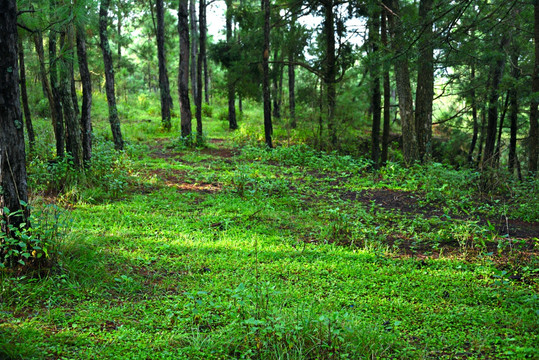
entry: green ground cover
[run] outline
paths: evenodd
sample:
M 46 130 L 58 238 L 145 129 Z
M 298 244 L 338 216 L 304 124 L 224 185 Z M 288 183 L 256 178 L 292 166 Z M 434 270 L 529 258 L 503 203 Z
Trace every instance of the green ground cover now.
M 371 171 L 367 160 L 318 152 L 304 145 L 289 145 L 302 136 L 283 132 L 277 142 L 284 145 L 272 151 L 256 146 L 258 119 L 247 108 L 240 132 L 230 135 L 223 121 L 206 117 L 207 148 L 186 148 L 174 134 L 161 133 L 157 117 L 123 124 L 129 147 L 120 157 L 114 152 L 106 133 L 106 123 L 98 118 L 94 168 L 85 177 L 64 169 L 50 169 L 37 155 L 29 165 L 36 209 L 55 201 L 63 210 L 64 232 L 57 245 L 61 252 L 50 274 L 34 275 L 2 270 L 0 296 L 0 358 L 15 359 L 488 359 L 539 358 L 538 339 L 539 311 L 537 250 L 538 192 L 536 183 L 486 191 L 477 185 L 480 176 L 472 170 L 454 170 L 439 164 L 407 169 L 393 162 L 381 171 Z

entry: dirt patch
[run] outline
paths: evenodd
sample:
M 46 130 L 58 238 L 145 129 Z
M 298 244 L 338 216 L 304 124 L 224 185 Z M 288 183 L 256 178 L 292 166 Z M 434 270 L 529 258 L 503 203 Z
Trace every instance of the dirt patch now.
M 227 148 L 223 148 L 219 147 L 220 148 L 206 148 L 202 150 L 201 151 L 202 154 L 209 155 L 217 157 L 226 158 L 231 158 L 239 154 L 236 150 Z

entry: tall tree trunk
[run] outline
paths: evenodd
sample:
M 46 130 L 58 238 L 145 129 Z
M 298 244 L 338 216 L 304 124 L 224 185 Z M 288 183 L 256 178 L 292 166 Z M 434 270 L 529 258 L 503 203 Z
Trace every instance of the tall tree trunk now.
M 57 115 L 56 122 L 53 124 L 56 141 L 56 154 L 59 159 L 64 158 L 65 138 L 63 111 L 59 89 L 58 80 L 57 58 L 56 54 L 57 48 L 57 37 L 55 29 L 51 29 L 49 35 L 49 73 L 55 111 Z M 56 5 L 54 0 L 51 0 L 51 11 Z
M 475 88 L 475 63 L 471 63 L 471 81 L 472 87 L 470 91 L 471 103 L 472 110 L 473 128 L 473 132 L 472 139 L 470 147 L 468 154 L 468 163 L 471 165 L 473 162 L 473 155 L 477 141 L 479 130 L 479 126 L 477 116 L 477 104 Z
M 53 130 L 57 121 L 57 116 L 56 109 L 54 105 L 54 100 L 49 80 L 47 76 L 47 71 L 45 65 L 45 58 L 43 44 L 43 39 L 41 31 L 38 30 L 34 33 L 33 38 L 35 47 L 39 62 L 39 69 L 40 79 L 42 83 L 43 88 L 48 100 L 51 119 L 52 120 Z
M 9 218 L 4 209 L 14 212 L 22 208 L 21 201 L 28 202 L 25 144 L 19 96 L 19 77 L 17 59 L 17 44 L 18 40 L 17 27 L 17 8 L 15 0 L 0 0 L 0 52 L 0 175 L 0 217 L 6 222 L 11 224 L 17 228 L 23 223 L 27 223 L 27 218 L 29 214 L 29 207 L 23 209 L 26 216 Z M 6 233 L 10 230 L 1 224 L 0 232 Z
M 228 111 L 229 129 L 234 130 L 238 128 L 236 116 L 235 103 L 235 87 L 232 70 L 228 68 L 227 73 L 227 83 Z M 232 40 L 233 36 L 232 29 L 232 0 L 226 0 L 226 40 L 230 49 L 232 45 Z
M 529 156 L 528 163 L 528 171 L 531 176 L 536 176 L 538 168 L 539 146 L 539 108 L 538 110 L 539 102 L 539 77 L 539 0 L 534 0 L 534 29 L 535 51 L 535 57 L 532 84 L 532 92 L 533 94 L 530 106 L 530 124 L 528 142 L 529 151 L 528 152 Z
M 178 27 L 180 47 L 179 65 L 178 86 L 181 123 L 181 134 L 182 138 L 187 138 L 191 135 L 192 129 L 191 121 L 192 117 L 189 95 L 189 65 L 190 43 L 189 36 L 188 13 L 188 0 L 179 0 L 178 23 Z
M 82 144 L 82 155 L 84 164 L 87 168 L 91 162 L 92 148 L 92 126 L 91 117 L 92 95 L 91 76 L 88 65 L 86 46 L 86 37 L 85 30 L 81 24 L 76 29 L 76 39 L 77 53 L 79 68 L 79 72 L 82 84 L 82 97 L 81 120 Z
M 391 0 L 391 12 L 389 12 L 388 21 L 389 27 L 392 37 L 392 48 L 395 55 L 395 72 L 397 91 L 399 99 L 399 104 L 403 141 L 403 155 L 405 163 L 408 165 L 419 159 L 419 154 L 417 134 L 414 118 L 412 93 L 411 89 L 408 56 L 405 52 L 405 43 L 399 33 L 402 27 L 398 16 L 400 12 L 398 0 Z
M 378 44 L 379 40 L 380 22 L 380 13 L 378 7 L 370 19 L 369 34 L 369 40 L 371 44 L 372 58 L 373 60 L 370 73 L 371 73 L 371 99 L 372 115 L 371 148 L 371 158 L 375 168 L 379 168 L 380 161 L 380 144 L 381 110 L 380 72 L 380 63 L 379 48 Z
M 478 150 L 477 163 L 478 167 L 480 165 L 482 161 L 483 149 L 485 141 L 486 133 L 486 112 L 484 104 L 481 110 L 481 120 L 479 146 Z
M 432 119 L 432 111 L 434 91 L 434 85 L 433 38 L 433 26 L 431 13 L 433 5 L 433 0 L 421 0 L 419 6 L 419 15 L 421 22 L 423 33 L 420 38 L 419 43 L 418 73 L 416 95 L 416 110 L 415 117 L 418 145 L 419 159 L 423 162 L 429 160 L 431 155 Z
M 326 0 L 321 3 L 324 8 L 324 33 L 326 49 L 326 60 L 324 66 L 324 80 L 326 88 L 327 104 L 327 122 L 330 144 L 332 148 L 335 148 L 337 144 L 337 131 L 335 122 L 336 92 L 336 59 L 335 52 L 336 48 L 335 37 L 335 33 L 334 4 L 334 0 Z
M 66 151 L 72 158 L 73 164 L 76 168 L 80 168 L 82 164 L 82 154 L 80 124 L 75 114 L 71 91 L 71 75 L 73 71 L 72 67 L 73 49 L 73 25 L 69 22 L 61 34 L 60 45 L 62 49 L 62 53 L 59 59 L 60 69 L 60 92 L 66 130 Z
M 281 118 L 282 88 L 283 71 L 283 67 L 281 63 L 282 59 L 279 52 L 276 46 L 274 52 L 274 57 L 273 61 L 275 61 L 273 68 L 273 75 L 272 79 L 273 85 L 273 94 L 272 98 L 273 102 L 273 106 L 272 109 L 274 118 L 279 119 Z
M 28 97 L 26 83 L 26 73 L 25 66 L 24 49 L 21 37 L 19 38 L 18 45 L 18 53 L 20 69 L 20 82 L 21 98 L 24 111 L 24 115 L 28 138 L 29 140 L 29 148 L 31 153 L 34 149 L 35 139 L 35 135 L 32 122 L 31 114 L 28 102 Z
M 494 152 L 495 146 L 498 115 L 499 85 L 503 74 L 503 70 L 505 63 L 505 54 L 503 54 L 507 44 L 508 38 L 505 34 L 502 37 L 500 45 L 500 53 L 497 60 L 492 64 L 490 74 L 489 99 L 487 123 L 487 128 L 483 158 L 483 167 L 493 167 L 494 163 Z
M 390 132 L 390 118 L 391 96 L 390 82 L 389 69 L 389 65 L 384 61 L 383 68 L 383 81 L 384 97 L 383 108 L 384 106 L 383 115 L 383 122 L 384 124 L 382 138 L 382 143 L 381 162 L 384 166 L 388 159 L 389 138 Z M 381 40 L 384 48 L 387 48 L 388 42 L 387 37 L 387 33 L 386 10 L 384 9 L 381 14 Z
M 509 171 L 513 176 L 516 165 L 516 148 L 517 142 L 518 120 L 519 107 L 517 86 L 512 86 L 508 92 L 510 111 L 509 117 L 510 121 L 510 139 L 508 161 Z M 516 40 L 513 40 L 513 45 L 511 55 L 511 73 L 516 85 L 520 77 L 520 73 L 518 61 L 518 48 L 516 44 Z
M 204 99 L 206 104 L 209 104 L 209 77 L 207 61 L 207 54 L 206 50 L 207 44 L 207 22 L 206 15 L 207 7 L 206 0 L 199 0 L 200 5 L 199 8 L 199 23 L 200 39 L 199 37 L 200 45 L 200 54 L 203 65 L 204 94 Z M 202 91 L 202 87 L 200 87 L 201 92 Z
M 114 79 L 114 71 L 110 47 L 108 39 L 107 25 L 109 4 L 110 0 L 102 0 L 100 5 L 99 18 L 99 22 L 100 44 L 103 56 L 105 73 L 105 83 L 109 114 L 109 120 L 116 150 L 123 150 L 124 145 L 120 125 L 116 103 Z
M 272 141 L 272 134 L 273 130 L 272 126 L 271 111 L 270 84 L 269 74 L 270 28 L 270 0 L 261 0 L 261 8 L 264 15 L 263 36 L 263 49 L 262 56 L 263 78 L 263 82 L 262 86 L 263 94 L 264 123 L 265 137 L 266 144 L 269 148 L 273 148 Z
M 190 71 L 191 83 L 192 95 L 193 99 L 197 99 L 197 94 L 198 88 L 196 59 L 197 55 L 198 43 L 198 31 L 196 13 L 195 0 L 189 0 L 189 11 L 190 33 L 191 38 L 190 59 Z
M 494 155 L 494 162 L 496 169 L 499 165 L 499 162 L 501 150 L 501 144 L 503 129 L 505 118 L 509 105 L 509 92 L 508 90 L 504 103 L 502 113 L 500 117 L 497 137 L 495 150 Z
M 163 128 L 168 132 L 171 128 L 171 117 L 172 99 L 170 95 L 170 87 L 166 64 L 165 45 L 165 35 L 164 12 L 163 0 L 156 0 L 157 24 L 157 41 L 158 55 L 159 77 L 159 81 L 161 105 L 161 111 Z
M 196 106 L 197 134 L 197 142 L 203 142 L 202 116 L 202 99 L 203 79 L 202 75 L 203 65 L 203 60 L 205 52 L 205 18 L 204 14 L 206 9 L 205 0 L 199 0 L 199 27 L 200 31 L 199 42 L 199 49 L 197 63 L 197 92 L 195 100 Z

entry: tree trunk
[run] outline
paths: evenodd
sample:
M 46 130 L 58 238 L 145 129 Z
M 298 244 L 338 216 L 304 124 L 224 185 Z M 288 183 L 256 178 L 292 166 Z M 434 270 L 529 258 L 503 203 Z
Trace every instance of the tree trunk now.
M 17 59 L 17 8 L 15 0 L 0 0 L 0 52 L 0 179 L 0 215 L 4 221 L 9 223 L 18 228 L 23 222 L 28 223 L 29 207 L 23 208 L 20 203 L 28 201 L 25 145 L 21 110 L 19 96 L 19 77 Z M 20 209 L 24 209 L 24 217 L 9 217 L 5 212 L 6 207 L 10 213 Z M 0 232 L 5 233 L 10 231 L 3 224 L 0 228 Z
M 54 124 L 54 130 L 56 142 L 56 154 L 59 159 L 64 158 L 65 136 L 63 114 L 63 110 L 59 91 L 58 80 L 57 59 L 56 52 L 57 44 L 56 30 L 51 28 L 49 35 L 49 72 L 53 102 L 57 116 Z M 55 5 L 55 1 L 51 0 L 51 12 Z
M 206 9 L 205 0 L 199 0 L 199 27 L 200 31 L 199 42 L 199 49 L 197 65 L 197 92 L 195 100 L 196 106 L 197 134 L 197 142 L 199 143 L 203 141 L 202 116 L 202 99 L 203 79 L 202 74 L 203 64 L 203 60 L 205 52 L 205 18 L 204 14 Z
M 383 114 L 383 122 L 384 124 L 382 137 L 382 141 L 381 164 L 384 165 L 387 163 L 388 157 L 389 140 L 390 130 L 390 118 L 391 96 L 390 82 L 389 69 L 389 65 L 384 61 L 383 68 L 384 66 L 383 73 L 384 101 L 383 105 L 384 109 Z M 384 9 L 381 15 L 381 40 L 384 48 L 387 48 L 388 42 L 387 37 L 387 33 L 386 10 Z
M 501 116 L 500 117 L 497 137 L 495 150 L 494 155 L 494 162 L 496 169 L 497 167 L 498 169 L 501 150 L 501 144 L 503 129 L 505 118 L 509 105 L 509 90 L 508 92 L 505 99 L 505 100 Z
M 395 70 L 396 84 L 399 100 L 399 104 L 403 141 L 403 155 L 405 163 L 409 165 L 419 159 L 419 154 L 417 134 L 414 118 L 412 93 L 411 89 L 408 59 L 408 55 L 404 53 L 405 47 L 405 43 L 399 34 L 402 26 L 398 16 L 400 12 L 398 0 L 392 0 L 391 12 L 389 13 L 388 22 L 392 37 L 392 47 L 395 57 Z
M 57 121 L 57 116 L 56 109 L 54 105 L 54 100 L 52 92 L 45 65 L 45 58 L 44 53 L 42 33 L 39 31 L 35 31 L 33 38 L 37 55 L 39 60 L 40 78 L 44 91 L 49 103 L 49 107 L 52 123 L 54 128 Z
M 326 60 L 324 66 L 324 80 L 326 88 L 327 106 L 327 122 L 330 144 L 332 148 L 335 148 L 337 144 L 337 130 L 334 122 L 336 102 L 336 60 L 335 51 L 336 47 L 335 40 L 335 30 L 334 17 L 335 15 L 333 10 L 334 4 L 333 0 L 326 0 L 321 3 L 324 8 L 324 35 L 326 44 Z
M 114 72 L 110 47 L 108 39 L 107 24 L 107 17 L 110 0 L 102 0 L 100 5 L 99 18 L 99 22 L 100 44 L 103 56 L 105 73 L 105 83 L 109 114 L 109 120 L 116 150 L 123 150 L 123 142 L 117 108 L 116 104 L 114 78 Z
M 85 166 L 88 167 L 91 161 L 92 149 L 92 128 L 91 115 L 92 97 L 91 76 L 88 65 L 86 46 L 86 37 L 85 30 L 82 26 L 84 25 L 78 25 L 77 30 L 76 43 L 79 68 L 79 72 L 82 84 L 82 97 L 81 120 L 82 142 L 82 147 L 83 161 Z
M 380 59 L 378 46 L 380 26 L 380 14 L 378 8 L 377 9 L 372 16 L 369 26 L 369 40 L 371 44 L 372 53 L 371 54 L 373 60 L 370 73 L 371 73 L 371 105 L 372 109 L 371 154 L 371 158 L 375 168 L 379 168 L 380 159 L 380 144 L 381 110 L 380 72 Z
M 189 16 L 191 41 L 190 56 L 190 71 L 191 83 L 192 95 L 193 99 L 197 99 L 197 94 L 198 88 L 196 59 L 197 55 L 198 43 L 197 39 L 198 29 L 197 24 L 196 13 L 195 0 L 189 0 Z
M 473 126 L 473 132 L 472 139 L 470 147 L 468 154 L 468 163 L 471 165 L 473 162 L 473 155 L 475 148 L 478 136 L 479 130 L 479 126 L 477 116 L 477 105 L 475 89 L 475 65 L 476 64 L 472 63 L 471 68 L 471 78 L 472 88 L 470 92 L 472 112 Z
M 234 130 L 238 128 L 236 116 L 235 103 L 235 88 L 232 70 L 228 68 L 227 73 L 227 83 L 228 111 L 229 129 Z M 229 50 L 232 45 L 232 40 L 233 36 L 232 31 L 232 0 L 226 0 L 226 40 L 229 46 Z
M 28 97 L 26 83 L 26 73 L 25 66 L 24 49 L 23 44 L 21 39 L 19 37 L 18 46 L 19 46 L 18 53 L 20 69 L 20 84 L 21 98 L 24 111 L 24 115 L 28 138 L 29 140 L 29 147 L 31 153 L 34 149 L 35 139 L 35 135 L 32 122 L 31 114 L 28 102 Z
M 538 122 L 539 114 L 539 66 L 539 0 L 534 0 L 534 29 L 535 51 L 535 56 L 532 83 L 532 92 L 533 94 L 530 106 L 530 124 L 528 142 L 529 151 L 528 168 L 529 175 L 536 176 L 538 168 L 539 146 L 539 120 Z
M 509 118 L 510 120 L 510 139 L 508 161 L 509 171 L 513 176 L 516 165 L 516 148 L 517 142 L 518 120 L 519 107 L 518 98 L 518 92 L 516 84 L 520 77 L 520 72 L 518 60 L 519 58 L 517 41 L 513 38 L 513 44 L 511 54 L 511 73 L 515 83 L 515 85 L 510 88 L 508 93 L 510 110 Z
M 165 45 L 165 35 L 164 12 L 163 0 L 156 0 L 157 24 L 157 41 L 158 55 L 159 77 L 159 81 L 161 105 L 161 111 L 163 128 L 167 131 L 170 131 L 171 127 L 171 119 L 172 99 L 170 95 L 170 87 L 166 64 Z
M 419 6 L 419 15 L 423 32 L 420 38 L 419 43 L 418 74 L 417 80 L 415 124 L 417 135 L 419 160 L 423 162 L 428 161 L 431 156 L 432 118 L 432 111 L 434 91 L 434 74 L 433 51 L 433 24 L 431 19 L 431 15 L 433 4 L 433 0 L 421 0 Z
M 498 115 L 499 86 L 503 74 L 503 70 L 505 63 L 505 56 L 503 53 L 506 47 L 508 39 L 506 35 L 503 35 L 500 45 L 500 53 L 497 60 L 495 62 L 491 67 L 490 80 L 490 87 L 487 123 L 487 128 L 483 158 L 483 167 L 493 167 L 494 163 L 494 152 L 495 146 Z
M 272 109 L 273 113 L 273 117 L 277 119 L 281 118 L 282 91 L 283 67 L 281 63 L 283 58 L 280 58 L 280 54 L 277 47 L 275 47 L 274 56 L 273 61 L 275 62 L 273 65 L 273 78 L 272 76 L 273 84 L 273 97 L 272 95 L 273 105 Z
M 483 147 L 485 142 L 486 130 L 486 112 L 484 104 L 481 110 L 481 118 L 480 135 L 480 139 L 478 152 L 477 161 L 477 165 L 481 164 L 483 151 Z
M 262 86 L 263 94 L 264 123 L 265 137 L 266 144 L 269 148 L 273 148 L 272 141 L 272 131 L 271 106 L 270 89 L 269 68 L 270 22 L 270 0 L 261 0 L 261 8 L 264 15 L 263 36 L 263 49 L 262 56 L 263 78 L 263 82 Z
M 80 128 L 80 124 L 75 115 L 72 99 L 70 79 L 73 71 L 72 67 L 73 45 L 73 25 L 69 22 L 61 34 L 60 45 L 62 49 L 62 53 L 59 59 L 60 69 L 60 92 L 66 130 L 66 151 L 71 157 L 75 168 L 80 168 L 82 164 L 82 153 Z
M 181 134 L 182 138 L 187 138 L 191 135 L 192 129 L 191 123 L 192 115 L 190 106 L 189 91 L 189 59 L 190 47 L 188 17 L 188 0 L 179 0 L 178 23 L 178 27 L 180 47 L 179 65 L 178 86 L 181 123 Z

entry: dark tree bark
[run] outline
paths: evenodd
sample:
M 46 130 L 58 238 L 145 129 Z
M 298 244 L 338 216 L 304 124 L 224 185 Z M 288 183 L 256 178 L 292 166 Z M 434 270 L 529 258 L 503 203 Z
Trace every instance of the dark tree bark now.
M 92 126 L 91 117 L 92 95 L 91 76 L 88 65 L 86 46 L 86 37 L 85 30 L 80 24 L 77 28 L 76 41 L 79 69 L 82 85 L 82 97 L 81 120 L 82 144 L 82 155 L 84 164 L 87 168 L 91 162 L 92 148 Z
M 416 128 L 414 118 L 412 92 L 410 82 L 410 76 L 408 59 L 408 55 L 404 53 L 405 49 L 405 43 L 400 34 L 402 27 L 398 16 L 400 12 L 398 0 L 391 0 L 391 12 L 388 12 L 388 23 L 392 38 L 392 48 L 395 55 L 395 70 L 396 84 L 399 101 L 399 106 L 403 139 L 403 155 L 405 163 L 408 165 L 419 159 L 419 153 Z
M 72 103 L 71 84 L 71 75 L 73 71 L 72 67 L 73 43 L 73 25 L 69 23 L 61 34 L 60 45 L 63 50 L 59 59 L 60 71 L 60 84 L 59 89 L 61 98 L 66 130 L 66 151 L 71 157 L 75 168 L 80 168 L 82 164 L 82 151 L 81 142 L 80 123 L 77 118 L 74 111 L 74 104 Z
M 55 29 L 51 29 L 49 35 L 49 74 L 52 93 L 53 104 L 57 115 L 55 124 L 53 123 L 56 142 L 56 154 L 59 159 L 64 158 L 65 140 L 63 110 L 59 88 L 58 79 L 57 58 L 56 54 L 57 48 L 57 37 Z M 54 0 L 51 0 L 51 12 L 55 5 Z
M 468 154 L 468 163 L 471 165 L 473 162 L 473 155 L 476 145 L 478 137 L 479 130 L 479 126 L 477 116 L 477 104 L 475 88 L 474 79 L 475 81 L 475 65 L 476 64 L 472 63 L 471 68 L 471 79 L 472 87 L 470 91 L 471 103 L 472 110 L 473 128 L 473 132 L 472 139 L 470 147 Z
M 190 59 L 190 72 L 192 95 L 193 99 L 197 98 L 198 85 L 197 76 L 197 68 L 196 63 L 198 44 L 198 31 L 196 13 L 195 0 L 189 0 L 189 11 L 190 33 L 191 38 Z
M 418 75 L 417 79 L 416 100 L 415 125 L 417 134 L 418 150 L 419 159 L 423 162 L 429 160 L 431 155 L 432 119 L 432 111 L 434 91 L 434 72 L 433 49 L 433 24 L 431 19 L 431 15 L 433 4 L 433 0 L 421 0 L 419 6 L 419 15 L 423 32 L 419 41 Z
M 383 108 L 384 106 L 383 115 L 383 120 L 384 126 L 383 125 L 382 143 L 381 162 L 384 166 L 388 159 L 389 138 L 390 132 L 390 117 L 391 95 L 390 83 L 389 66 L 385 61 L 383 67 L 383 81 L 384 97 Z M 387 48 L 388 42 L 387 37 L 387 33 L 386 10 L 384 9 L 381 15 L 381 41 L 385 48 Z
M 54 100 L 49 80 L 47 76 L 47 71 L 45 65 L 45 58 L 43 44 L 43 39 L 41 31 L 36 31 L 33 36 L 34 43 L 37 55 L 39 60 L 40 78 L 44 92 L 47 97 L 49 105 L 50 114 L 52 122 L 54 128 L 57 121 L 57 116 L 56 109 L 54 105 Z
M 171 129 L 171 119 L 172 99 L 170 93 L 170 87 L 166 63 L 165 46 L 165 34 L 164 9 L 163 0 L 156 0 L 157 26 L 157 41 L 158 55 L 159 77 L 160 94 L 161 104 L 161 111 L 163 128 L 168 131 Z
M 283 72 L 282 59 L 279 52 L 277 47 L 275 47 L 274 55 L 273 74 L 272 81 L 273 79 L 273 96 L 272 94 L 273 105 L 272 109 L 274 118 L 279 119 L 281 118 L 282 91 Z
M 235 87 L 233 75 L 232 70 L 228 68 L 227 75 L 227 86 L 228 108 L 228 113 L 229 129 L 236 130 L 238 127 L 236 116 L 235 101 Z M 232 45 L 233 36 L 232 29 L 232 0 L 226 0 L 226 40 L 230 48 Z
M 486 112 L 484 104 L 481 110 L 481 120 L 479 145 L 477 161 L 477 165 L 481 164 L 483 152 L 484 142 L 485 144 L 486 130 Z
M 73 56 L 69 59 L 70 63 L 70 75 L 69 73 L 70 81 L 70 89 L 72 100 L 73 107 L 73 111 L 75 116 L 75 118 L 79 118 L 80 114 L 77 95 L 76 90 L 75 76 L 74 69 L 74 64 L 75 56 Z M 74 33 L 72 37 L 75 37 Z M 73 40 L 74 44 L 75 40 Z
M 28 202 L 27 179 L 25 160 L 25 147 L 22 116 L 19 97 L 19 76 L 17 60 L 17 45 L 18 41 L 17 26 L 17 8 L 15 0 L 0 0 L 0 50 L 0 175 L 0 215 L 3 220 L 17 227 L 27 219 L 29 214 L 29 207 L 22 209 L 21 202 Z M 11 212 L 23 209 L 26 216 L 9 218 L 3 209 L 6 208 Z M 6 234 L 9 230 L 2 224 L 0 231 Z
M 516 39 L 513 38 L 511 50 L 511 74 L 514 81 L 515 85 L 510 88 L 508 93 L 510 110 L 509 118 L 510 122 L 510 139 L 508 161 L 509 172 L 513 175 L 516 167 L 516 148 L 517 142 L 518 120 L 519 107 L 518 96 L 518 90 L 516 85 L 520 79 L 519 58 L 519 47 Z
M 103 56 L 105 72 L 105 83 L 109 114 L 109 120 L 116 150 L 123 150 L 123 141 L 116 103 L 114 79 L 114 72 L 110 47 L 108 39 L 107 24 L 107 16 L 109 5 L 109 0 L 102 0 L 100 4 L 99 19 L 100 47 L 101 46 Z
M 24 49 L 23 44 L 21 39 L 19 38 L 18 46 L 18 50 L 20 77 L 20 83 L 21 97 L 24 113 L 25 122 L 29 141 L 29 148 L 31 152 L 33 151 L 35 142 L 35 135 L 32 122 L 31 114 L 28 102 L 28 97 L 26 83 L 26 75 L 25 64 Z
M 261 0 L 261 8 L 264 15 L 263 36 L 263 49 L 262 56 L 263 78 L 263 82 L 262 86 L 263 94 L 264 122 L 265 138 L 266 144 L 269 148 L 273 148 L 272 141 L 272 134 L 273 130 L 272 126 L 271 111 L 270 84 L 269 74 L 270 28 L 270 0 Z
M 180 47 L 179 66 L 178 84 L 181 124 L 181 135 L 183 138 L 187 138 L 191 135 L 192 129 L 191 121 L 192 117 L 189 95 L 189 59 L 190 47 L 188 17 L 188 0 L 179 0 L 178 23 L 178 27 Z
M 206 49 L 205 36 L 206 38 L 205 27 L 205 11 L 206 9 L 205 0 L 199 0 L 199 27 L 200 31 L 199 44 L 199 50 L 197 62 L 197 92 L 195 100 L 196 109 L 197 131 L 197 142 L 201 142 L 203 138 L 202 119 L 202 99 L 203 77 L 202 78 L 203 60 L 205 55 Z
M 373 59 L 371 67 L 371 99 L 372 115 L 371 148 L 371 158 L 375 168 L 379 168 L 380 161 L 380 139 L 381 117 L 381 102 L 380 79 L 380 61 L 378 45 L 379 40 L 380 22 L 380 14 L 378 9 L 372 16 L 369 26 L 369 40 L 371 44 L 371 55 Z
M 324 79 L 326 90 L 327 104 L 327 124 L 330 143 L 332 148 L 335 148 L 337 144 L 337 131 L 335 121 L 336 93 L 336 59 L 335 52 L 336 48 L 335 35 L 335 27 L 334 0 L 326 0 L 321 3 L 324 9 L 324 23 L 323 27 L 326 49 L 324 69 Z
M 532 92 L 533 94 L 530 106 L 530 124 L 528 142 L 529 152 L 528 167 L 528 171 L 531 176 L 536 176 L 538 168 L 539 146 L 539 108 L 538 110 L 539 102 L 539 77 L 539 0 L 534 0 L 534 29 L 535 51 L 535 57 L 532 84 Z
M 492 64 L 490 72 L 489 100 L 487 122 L 487 127 L 483 159 L 483 167 L 492 167 L 494 164 L 494 153 L 495 145 L 498 114 L 499 86 L 503 73 L 505 62 L 505 55 L 502 55 L 507 44 L 508 39 L 507 36 L 503 35 L 500 45 L 500 54 L 497 60 Z
M 494 162 L 496 169 L 499 165 L 499 162 L 501 150 L 501 145 L 504 122 L 505 122 L 505 118 L 509 105 L 509 103 L 510 95 L 508 90 L 503 107 L 502 113 L 500 117 L 498 129 L 496 144 L 494 155 Z

